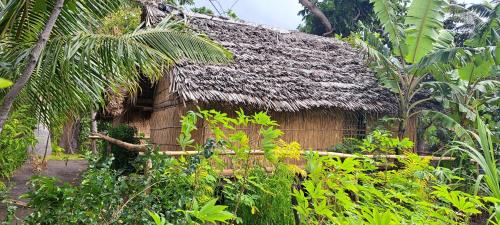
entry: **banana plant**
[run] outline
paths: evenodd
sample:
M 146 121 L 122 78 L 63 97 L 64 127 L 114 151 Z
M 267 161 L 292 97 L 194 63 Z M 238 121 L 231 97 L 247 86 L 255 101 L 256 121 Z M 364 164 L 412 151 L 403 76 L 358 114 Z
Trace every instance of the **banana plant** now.
M 381 84 L 396 94 L 399 106 L 398 117 L 399 122 L 398 131 L 398 137 L 403 139 L 406 129 L 408 120 L 420 113 L 425 103 L 432 101 L 433 97 L 426 93 L 429 87 L 422 85 L 434 76 L 441 76 L 464 66 L 473 61 L 475 55 L 482 56 L 495 53 L 495 48 L 459 47 L 454 46 L 452 33 L 444 28 L 443 23 L 449 4 L 446 0 L 426 0 L 412 1 L 404 18 L 399 18 L 396 13 L 397 3 L 389 0 L 371 0 L 376 14 L 383 28 L 383 33 L 388 42 L 380 35 L 364 28 L 353 40 L 354 44 L 366 53 L 369 62 L 374 69 Z

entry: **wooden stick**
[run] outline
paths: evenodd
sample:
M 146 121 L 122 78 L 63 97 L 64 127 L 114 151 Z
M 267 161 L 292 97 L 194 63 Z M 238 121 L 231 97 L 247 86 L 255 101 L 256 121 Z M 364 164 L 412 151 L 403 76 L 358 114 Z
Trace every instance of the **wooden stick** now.
M 359 155 L 343 153 L 334 152 L 316 151 L 302 151 L 301 154 L 304 155 L 314 152 L 321 156 L 330 156 L 344 158 L 358 158 L 362 157 L 371 158 L 377 158 L 398 159 L 404 159 L 408 157 L 404 155 Z M 178 156 L 195 155 L 199 153 L 196 151 L 161 151 L 160 154 L 171 156 Z M 424 158 L 430 158 L 431 161 L 451 161 L 455 160 L 455 157 L 448 157 L 426 156 L 418 156 Z M 264 152 L 260 150 L 254 150 L 249 154 L 254 155 L 264 155 Z M 217 153 L 220 155 L 235 155 L 235 151 L 228 151 L 224 152 Z
M 96 137 L 98 138 L 106 141 L 117 146 L 124 148 L 130 151 L 140 152 L 144 152 L 148 149 L 148 145 L 142 144 L 133 144 L 122 141 L 108 136 L 100 133 L 92 133 L 92 136 L 90 137 Z
M 371 158 L 402 159 L 408 158 L 404 155 L 359 155 L 343 153 L 334 152 L 316 151 L 302 151 L 301 154 L 304 155 L 310 153 L 316 153 L 321 156 L 330 156 L 344 158 L 358 158 L 362 157 Z M 100 133 L 94 133 L 88 138 L 97 138 L 102 139 L 116 145 L 124 148 L 131 151 L 145 152 L 147 149 L 147 145 L 142 145 L 132 144 L 115 139 Z M 161 151 L 160 154 L 171 156 L 178 156 L 195 155 L 200 152 L 194 151 Z M 448 157 L 426 156 L 418 156 L 421 158 L 428 158 L 432 161 L 451 161 L 455 160 L 455 157 Z M 249 153 L 252 155 L 264 155 L 264 152 L 260 150 L 253 150 Z M 235 155 L 235 151 L 224 151 L 217 154 L 224 155 Z

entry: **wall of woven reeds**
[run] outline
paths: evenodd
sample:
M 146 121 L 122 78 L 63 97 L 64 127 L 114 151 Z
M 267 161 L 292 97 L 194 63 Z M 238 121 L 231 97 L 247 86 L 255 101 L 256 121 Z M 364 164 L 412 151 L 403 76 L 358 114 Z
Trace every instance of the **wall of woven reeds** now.
M 282 139 L 287 142 L 296 141 L 305 149 L 324 150 L 341 142 L 345 137 L 356 138 L 363 138 L 371 130 L 375 128 L 376 122 L 382 115 L 378 115 L 355 112 L 337 109 L 313 109 L 296 112 L 268 112 L 274 120 L 278 122 L 280 130 L 284 132 Z M 175 94 L 169 93 L 170 83 L 168 78 L 159 80 L 155 91 L 154 108 L 149 123 L 151 131 L 151 142 L 159 147 L 163 151 L 171 151 L 180 150 L 177 140 L 181 130 L 180 123 L 181 117 L 186 114 L 189 110 L 196 110 L 197 106 L 191 103 L 182 103 Z M 197 143 L 202 143 L 208 138 L 212 136 L 203 121 L 199 121 L 197 130 L 192 134 Z M 215 109 L 226 113 L 230 116 L 236 116 L 235 112 L 240 108 L 228 106 L 222 103 L 218 104 L 214 103 L 209 105 L 200 104 L 200 108 L 211 109 Z M 259 147 L 259 142 L 258 133 L 259 127 L 253 126 L 248 127 L 237 127 L 236 130 L 244 130 L 254 142 L 252 146 Z M 415 141 L 415 120 L 411 120 L 408 125 L 408 135 Z M 254 113 L 259 110 L 248 108 L 244 108 L 245 113 L 249 115 Z M 226 131 L 230 133 L 235 131 Z
M 269 112 L 273 119 L 277 121 L 279 125 L 279 129 L 284 132 L 282 139 L 288 142 L 297 141 L 304 149 L 325 150 L 330 147 L 341 142 L 346 137 L 361 138 L 365 136 L 367 132 L 367 120 L 374 119 L 374 117 L 366 117 L 356 113 L 339 110 L 308 110 L 297 112 Z M 180 122 L 181 118 L 187 111 L 197 109 L 192 103 L 185 106 L 181 104 L 155 109 L 151 117 L 151 141 L 159 146 L 161 150 L 165 151 L 180 150 L 176 140 L 180 132 Z M 203 143 L 207 138 L 212 136 L 209 130 L 201 120 L 198 124 L 198 130 L 193 134 L 193 138 L 199 143 Z M 260 138 L 258 132 L 260 127 L 254 126 L 247 127 L 236 127 L 236 130 L 241 130 L 245 131 L 253 142 L 251 146 L 258 147 Z M 234 116 L 234 109 L 215 106 L 203 106 L 206 108 L 214 108 L 220 111 L 226 112 L 230 116 Z M 158 105 L 170 100 L 166 100 L 157 102 Z M 247 110 L 247 114 L 252 114 L 251 110 Z M 225 130 L 226 132 L 231 133 L 236 131 Z
M 122 124 L 126 124 L 130 126 L 135 127 L 137 130 L 137 135 L 142 134 L 146 138 L 150 137 L 151 131 L 150 126 L 150 122 L 151 112 L 140 111 L 135 109 L 130 109 L 132 110 L 127 111 L 122 115 L 113 119 L 113 125 Z

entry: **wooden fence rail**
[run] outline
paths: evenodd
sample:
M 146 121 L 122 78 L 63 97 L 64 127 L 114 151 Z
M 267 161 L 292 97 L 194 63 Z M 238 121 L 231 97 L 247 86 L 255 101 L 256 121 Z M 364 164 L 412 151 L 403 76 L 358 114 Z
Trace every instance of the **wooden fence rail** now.
M 301 154 L 305 155 L 311 152 L 314 152 L 321 156 L 329 156 L 343 158 L 358 158 L 362 157 L 371 158 L 396 159 L 404 159 L 408 157 L 404 155 L 361 155 L 342 153 L 335 152 L 317 151 L 302 151 Z M 97 139 L 101 139 L 110 143 L 121 147 L 131 151 L 136 151 L 142 154 L 146 151 L 148 146 L 143 144 L 133 144 L 121 141 L 99 133 L 95 133 L 88 138 Z M 160 154 L 171 156 L 184 156 L 195 155 L 199 153 L 198 151 L 161 151 Z M 427 156 L 419 156 L 422 158 L 428 158 L 432 161 L 451 161 L 455 160 L 455 157 L 449 157 Z M 249 153 L 252 155 L 264 155 L 264 152 L 261 150 L 253 150 Z M 233 151 L 226 151 L 218 153 L 220 155 L 233 155 L 236 153 Z

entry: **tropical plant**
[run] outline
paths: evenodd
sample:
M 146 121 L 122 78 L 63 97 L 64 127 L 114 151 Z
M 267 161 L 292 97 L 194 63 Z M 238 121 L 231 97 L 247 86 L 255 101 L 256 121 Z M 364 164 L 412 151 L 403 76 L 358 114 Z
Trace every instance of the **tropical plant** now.
M 133 94 L 137 89 L 137 80 L 144 76 L 154 81 L 162 76 L 164 70 L 172 66 L 177 61 L 185 58 L 199 62 L 229 62 L 230 54 L 214 43 L 193 33 L 179 30 L 181 26 L 172 26 L 174 22 L 168 18 L 153 28 L 149 27 L 121 34 L 105 34 L 97 32 L 102 25 L 102 18 L 128 4 L 127 0 L 105 1 L 101 0 L 67 1 L 62 6 L 62 0 L 57 2 L 40 0 L 10 0 L 0 13 L 0 41 L 2 64 L 0 76 L 13 80 L 17 83 L 4 95 L 0 118 L 0 128 L 1 130 L 14 101 L 31 106 L 34 113 L 47 123 L 65 117 L 70 112 L 88 112 L 104 102 L 104 97 L 108 90 L 129 89 Z M 61 12 L 58 18 L 51 17 L 50 21 L 54 20 L 53 30 L 46 30 L 42 36 L 47 44 L 32 48 L 39 40 L 38 36 L 49 21 L 50 10 L 60 8 Z M 28 54 L 33 49 L 40 51 L 39 56 Z
M 495 217 L 496 223 L 500 223 L 500 162 L 496 157 L 499 145 L 493 142 L 494 137 L 493 136 L 487 127 L 479 116 L 476 117 L 476 132 L 469 131 L 468 133 L 474 140 L 472 143 L 463 141 L 454 141 L 450 150 L 463 151 L 478 165 L 482 172 L 477 176 L 477 184 L 476 188 L 481 188 L 481 190 L 489 196 L 495 198 L 494 203 L 494 212 L 491 218 Z M 476 194 L 479 190 L 475 190 Z
M 499 102 L 498 91 L 500 84 L 498 81 L 499 74 L 498 65 L 500 61 L 500 53 L 496 48 L 499 42 L 499 38 L 497 34 L 500 30 L 499 23 L 499 5 L 493 6 L 488 3 L 471 5 L 467 9 L 459 8 L 459 16 L 466 21 L 459 20 L 461 26 L 465 26 L 469 23 L 474 23 L 469 26 L 470 32 L 469 39 L 463 41 L 464 48 L 460 50 L 469 55 L 468 60 L 455 70 L 447 71 L 433 74 L 435 81 L 427 83 L 428 87 L 432 90 L 437 100 L 441 102 L 445 109 L 449 110 L 452 116 L 455 120 L 460 121 L 461 126 L 471 128 L 476 117 L 476 112 L 481 113 L 492 107 L 497 106 Z
M 358 23 L 360 21 L 367 26 L 374 30 L 380 29 L 380 25 L 378 22 L 374 12 L 373 7 L 369 0 L 327 0 L 325 1 L 311 1 L 311 4 L 315 4 L 317 8 L 323 12 L 330 22 L 334 29 L 336 34 L 345 37 L 349 36 L 352 33 L 360 30 Z M 303 24 L 299 25 L 299 30 L 309 33 L 320 35 L 324 34 L 326 32 L 324 26 L 316 16 L 306 7 L 297 13 L 302 16 Z M 402 7 L 398 9 L 398 13 L 403 13 L 406 8 Z
M 49 178 L 37 177 L 32 180 L 32 191 L 26 194 L 34 211 L 25 222 L 29 224 L 207 224 L 225 223 L 256 224 L 452 224 L 469 224 L 471 216 L 480 214 L 486 204 L 491 204 L 491 199 L 470 195 L 453 189 L 449 184 L 457 179 L 447 169 L 430 167 L 429 160 L 410 153 L 399 160 L 402 165 L 400 170 L 384 170 L 371 159 L 362 157 L 341 159 L 335 157 L 321 156 L 313 152 L 306 154 L 306 172 L 285 162 L 289 160 L 303 160 L 300 145 L 295 142 L 287 143 L 279 139 L 280 133 L 275 122 L 265 113 L 245 114 L 239 110 L 234 118 L 214 110 L 202 110 L 197 112 L 190 112 L 182 118 L 181 135 L 178 139 L 183 148 L 185 156 L 174 158 L 159 154 L 151 149 L 135 161 L 136 171 L 144 171 L 122 176 L 110 169 L 111 159 L 104 161 L 91 160 L 88 171 L 84 174 L 82 184 L 75 186 L 67 185 L 59 186 L 57 181 Z M 381 134 L 372 141 L 365 141 L 371 149 L 385 149 L 396 146 L 397 140 Z M 196 143 L 192 138 L 199 119 L 204 119 L 212 137 L 203 143 Z M 269 167 L 264 167 L 260 160 L 253 160 L 251 143 L 264 150 L 264 159 Z M 259 135 L 250 135 L 245 132 L 249 126 L 258 126 Z M 233 179 L 225 179 L 228 164 L 232 165 Z M 149 160 L 151 167 L 144 166 Z M 230 157 L 222 155 L 230 152 Z
M 396 94 L 398 99 L 399 109 L 398 116 L 399 122 L 398 137 L 402 138 L 406 130 L 407 121 L 421 112 L 423 104 L 434 99 L 427 91 L 427 86 L 423 85 L 426 81 L 432 78 L 436 79 L 446 76 L 457 68 L 464 73 L 474 68 L 468 65 L 473 64 L 479 66 L 477 59 L 489 61 L 496 58 L 494 52 L 495 47 L 455 47 L 453 43 L 453 35 L 442 26 L 448 4 L 446 0 L 434 0 L 412 1 L 407 14 L 401 19 L 395 12 L 398 5 L 388 0 L 372 0 L 375 12 L 384 29 L 384 35 L 389 39 L 389 45 L 386 45 L 380 36 L 365 29 L 354 40 L 354 44 L 361 48 L 368 56 L 372 65 L 375 69 L 380 82 Z M 400 23 L 402 19 L 404 23 Z
M 9 179 L 14 171 L 21 166 L 22 166 L 28 157 L 28 153 L 27 148 L 37 143 L 33 131 L 36 125 L 36 120 L 29 113 L 26 107 L 20 107 L 18 110 L 14 111 L 8 121 L 6 122 L 4 131 L 0 135 L 0 178 Z
M 12 84 L 12 82 L 8 80 L 1 78 L 0 79 L 0 89 L 7 88 L 11 86 Z

